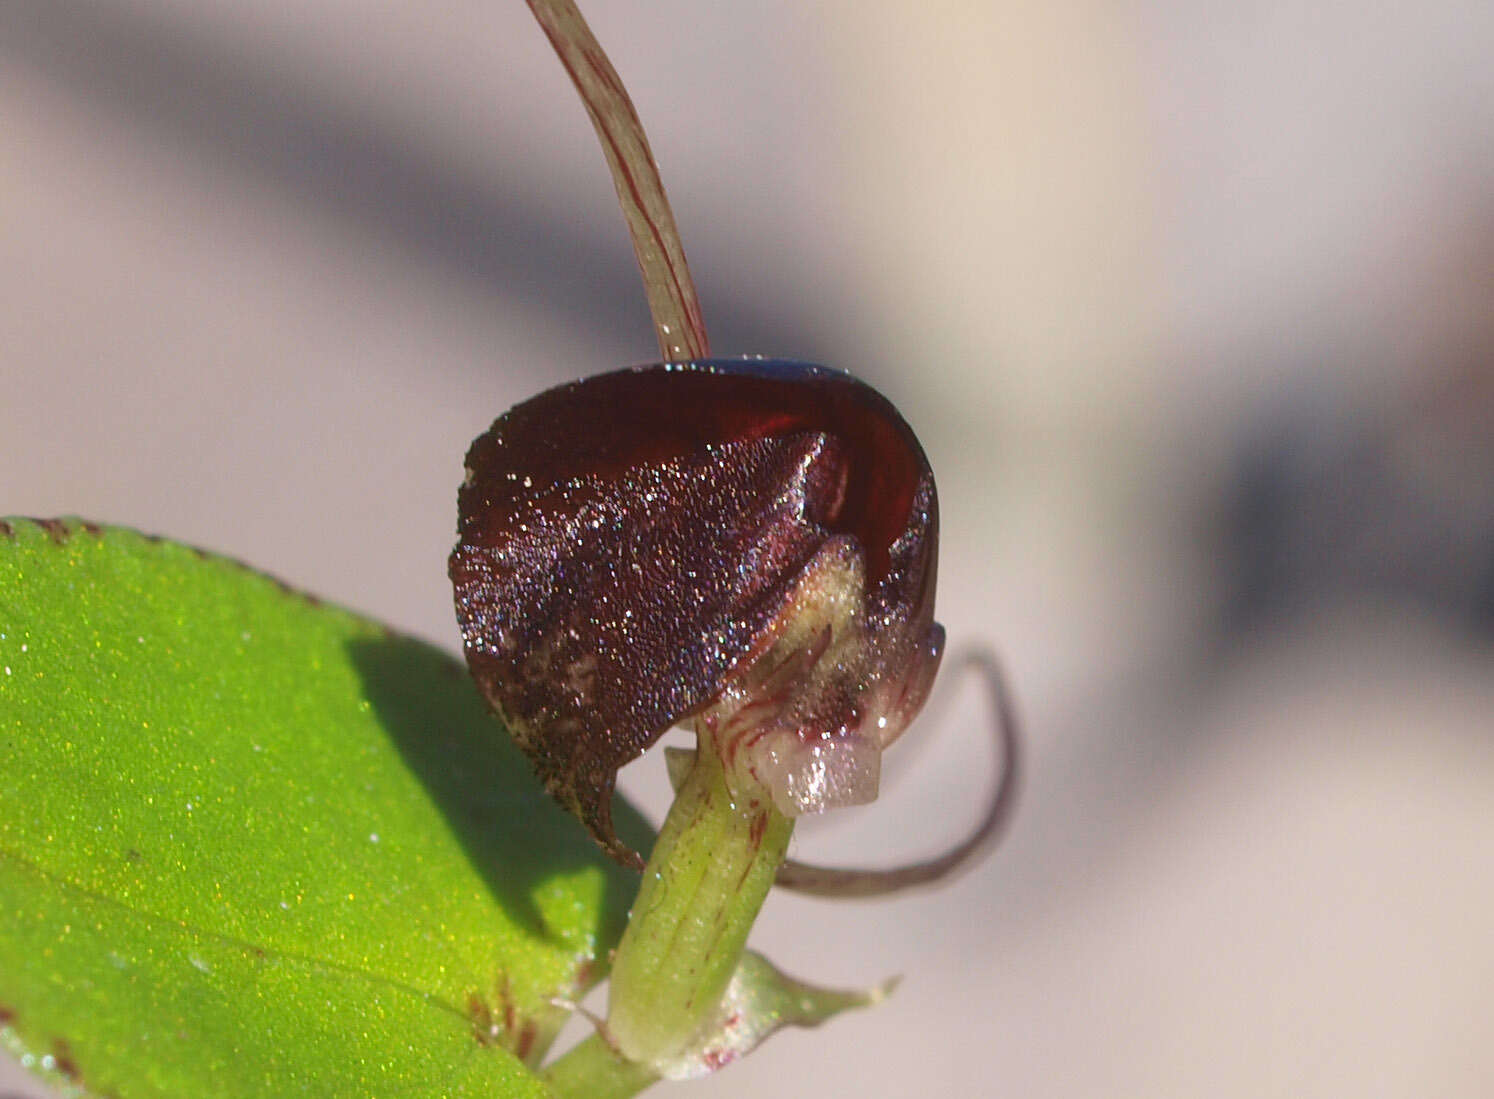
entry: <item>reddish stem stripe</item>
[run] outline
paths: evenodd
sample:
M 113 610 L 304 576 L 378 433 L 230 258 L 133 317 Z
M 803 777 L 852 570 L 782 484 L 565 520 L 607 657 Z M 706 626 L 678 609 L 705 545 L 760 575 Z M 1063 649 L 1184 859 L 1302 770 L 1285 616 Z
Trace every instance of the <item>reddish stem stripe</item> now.
M 633 242 L 664 361 L 677 362 L 708 357 L 709 347 L 703 316 L 668 199 L 642 125 L 621 80 L 572 0 L 527 0 L 580 95 L 602 145 Z

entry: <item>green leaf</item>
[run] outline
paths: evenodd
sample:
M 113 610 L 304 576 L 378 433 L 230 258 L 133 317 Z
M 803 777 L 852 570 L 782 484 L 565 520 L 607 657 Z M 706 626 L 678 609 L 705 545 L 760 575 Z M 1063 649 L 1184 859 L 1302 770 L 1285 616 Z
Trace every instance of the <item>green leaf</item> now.
M 637 879 L 604 860 L 579 826 L 544 794 L 453 658 L 224 559 L 131 532 L 78 522 L 0 523 L 0 1038 L 13 1053 L 78 1094 L 119 1097 L 434 1095 L 499 1097 L 545 1095 L 533 1067 L 565 1017 L 551 999 L 574 997 L 597 980 L 620 933 Z M 635 843 L 648 844 L 642 821 L 620 804 L 620 821 Z

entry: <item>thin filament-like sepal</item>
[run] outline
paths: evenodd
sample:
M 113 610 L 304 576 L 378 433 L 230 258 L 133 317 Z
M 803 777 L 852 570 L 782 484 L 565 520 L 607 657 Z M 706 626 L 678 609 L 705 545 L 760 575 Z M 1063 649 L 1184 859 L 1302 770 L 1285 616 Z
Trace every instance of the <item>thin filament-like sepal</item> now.
M 958 663 L 981 673 L 987 685 L 994 712 L 994 734 L 1001 752 L 1000 774 L 982 819 L 967 837 L 934 858 L 887 869 L 868 869 L 817 867 L 789 860 L 779 869 L 776 885 L 805 894 L 839 898 L 880 896 L 945 880 L 970 866 L 1001 837 L 1013 813 L 1020 784 L 1021 766 L 1021 738 L 1014 705 L 998 661 L 989 651 L 979 650 L 964 654 Z
M 527 0 L 579 92 L 602 145 L 631 236 L 664 361 L 672 364 L 709 357 L 709 346 L 702 313 L 667 196 L 643 127 L 619 76 L 572 0 Z

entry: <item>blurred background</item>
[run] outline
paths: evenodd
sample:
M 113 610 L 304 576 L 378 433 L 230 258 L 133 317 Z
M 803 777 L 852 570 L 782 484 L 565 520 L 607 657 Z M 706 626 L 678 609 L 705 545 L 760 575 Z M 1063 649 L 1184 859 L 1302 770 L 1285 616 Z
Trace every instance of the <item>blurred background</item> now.
M 944 529 L 939 612 L 955 645 L 989 641 L 1005 656 L 1027 723 L 1031 766 L 1015 828 L 995 858 L 949 887 L 906 898 L 852 904 L 772 897 L 754 942 L 793 974 L 846 986 L 906 975 L 885 1007 L 787 1035 L 684 1096 L 1489 1096 L 1494 1088 L 1494 307 L 1494 7 L 1482 0 L 1414 4 L 875 0 L 704 5 L 684 0 L 591 0 L 585 10 L 632 92 L 661 161 L 718 352 L 806 357 L 853 370 L 885 391 L 920 433 L 940 481 Z M 465 446 L 511 403 L 560 381 L 656 357 L 645 304 L 601 154 L 564 74 L 519 0 L 368 4 L 349 0 L 6 0 L 0 32 L 0 513 L 88 515 L 222 550 L 455 651 L 445 567 Z M 918 725 L 890 755 L 881 802 L 800 829 L 800 857 L 875 864 L 934 850 L 976 818 L 990 768 L 985 715 L 969 684 L 943 719 Z M 660 759 L 625 771 L 622 785 L 657 820 L 669 800 Z M 44 1095 L 4 1062 L 0 1094 Z

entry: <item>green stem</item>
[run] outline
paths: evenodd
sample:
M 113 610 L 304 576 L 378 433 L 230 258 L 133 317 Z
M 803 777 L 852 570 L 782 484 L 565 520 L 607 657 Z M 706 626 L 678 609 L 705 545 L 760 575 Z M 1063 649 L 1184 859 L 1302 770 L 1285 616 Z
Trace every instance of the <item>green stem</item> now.
M 685 1049 L 701 1029 L 711 1022 L 743 953 L 746 938 L 783 860 L 794 822 L 777 811 L 766 797 L 739 805 L 733 801 L 710 730 L 699 724 L 700 748 L 656 841 L 627 928 L 618 947 L 612 971 L 607 1032 L 616 1049 L 632 1061 L 661 1067 Z
M 658 1080 L 659 1076 L 648 1066 L 628 1061 L 617 1054 L 599 1035 L 592 1035 L 554 1062 L 542 1075 L 553 1094 L 564 1099 L 628 1099 Z

